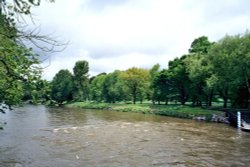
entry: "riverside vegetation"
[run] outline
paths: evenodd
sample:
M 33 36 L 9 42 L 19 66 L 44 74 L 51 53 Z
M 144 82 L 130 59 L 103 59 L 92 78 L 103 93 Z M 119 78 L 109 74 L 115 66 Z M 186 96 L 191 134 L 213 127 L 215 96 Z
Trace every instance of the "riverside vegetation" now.
M 201 109 L 201 107 L 211 108 L 214 102 L 222 101 L 222 108 L 250 108 L 250 32 L 232 36 L 227 35 L 217 42 L 211 42 L 206 36 L 202 36 L 196 39 L 192 42 L 187 54 L 181 55 L 168 63 L 168 67 L 160 67 L 159 63 L 148 69 L 133 67 L 123 71 L 117 70 L 110 73 L 101 73 L 96 76 L 89 77 L 89 62 L 82 60 L 76 62 L 72 73 L 67 69 L 61 69 L 54 77 L 52 81 L 48 81 L 41 79 L 42 70 L 39 66 L 41 63 L 39 55 L 35 54 L 32 49 L 24 45 L 23 39 L 34 41 L 43 41 L 55 44 L 56 41 L 38 34 L 26 33 L 16 26 L 17 15 L 30 15 L 33 6 L 38 6 L 41 2 L 29 1 L 17 1 L 5 3 L 0 7 L 0 56 L 0 104 L 5 104 L 9 106 L 17 105 L 24 101 L 34 103 L 44 103 L 50 105 L 59 104 L 65 104 L 73 101 L 78 103 L 81 107 L 90 105 L 97 106 L 106 106 L 115 110 L 132 111 L 138 111 L 146 113 L 154 113 L 162 115 L 173 115 L 181 117 L 190 117 L 193 115 L 206 115 L 216 111 Z M 143 101 L 152 101 L 152 104 L 143 105 Z M 180 105 L 169 105 L 176 102 Z M 95 103 L 86 103 L 93 100 Z M 188 102 L 192 107 L 186 106 Z M 126 105 L 121 106 L 122 101 Z M 4 113 L 4 109 L 0 109 L 0 111 Z M 166 105 L 157 105 L 162 103 Z M 46 49 L 42 51 L 50 51 Z M 135 103 L 142 103 L 139 105 Z
M 218 116 L 223 116 L 224 114 L 223 112 L 216 110 L 211 110 L 194 107 L 185 105 L 186 106 L 173 104 L 165 105 L 154 105 L 149 103 L 139 104 L 114 103 L 107 103 L 85 102 L 73 102 L 75 103 L 70 103 L 65 106 L 68 107 L 87 109 L 94 109 L 109 110 L 121 112 L 133 112 L 145 114 L 151 114 L 167 116 L 182 118 L 190 119 L 194 119 L 201 120 L 209 122 L 220 122 L 220 120 L 216 119 L 217 120 L 213 119 Z

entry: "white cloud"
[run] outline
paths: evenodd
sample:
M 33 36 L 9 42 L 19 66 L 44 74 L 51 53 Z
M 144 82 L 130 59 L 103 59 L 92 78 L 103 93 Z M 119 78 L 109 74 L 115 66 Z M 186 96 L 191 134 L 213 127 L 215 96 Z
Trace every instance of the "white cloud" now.
M 110 72 L 116 69 L 124 70 L 132 66 L 143 67 L 150 67 L 159 62 L 165 68 L 169 60 L 187 53 L 189 47 L 192 41 L 199 36 L 206 35 L 213 41 L 220 39 L 226 34 L 232 34 L 243 33 L 250 25 L 250 13 L 246 6 L 250 4 L 250 2 L 246 0 L 233 1 L 235 0 L 224 0 L 213 2 L 203 0 L 199 1 L 189 0 L 170 1 L 162 0 L 109 0 L 105 1 L 91 0 L 76 0 L 72 1 L 60 0 L 53 4 L 48 3 L 44 3 L 34 11 L 39 19 L 43 32 L 48 33 L 55 32 L 54 36 L 58 36 L 62 39 L 70 40 L 70 44 L 65 51 L 51 57 L 51 65 L 44 70 L 44 78 L 50 79 L 61 69 L 72 69 L 76 61 L 81 60 L 85 60 L 89 61 L 90 67 L 90 73 L 93 75 L 103 72 Z

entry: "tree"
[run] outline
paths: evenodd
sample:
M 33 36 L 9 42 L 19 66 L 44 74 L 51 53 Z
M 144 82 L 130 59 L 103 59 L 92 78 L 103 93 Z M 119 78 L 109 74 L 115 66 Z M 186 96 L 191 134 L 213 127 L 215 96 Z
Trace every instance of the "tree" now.
M 165 101 L 165 104 L 168 104 L 169 99 L 171 95 L 172 91 L 171 91 L 173 86 L 174 86 L 171 82 L 171 80 L 168 73 L 168 70 L 164 69 L 161 71 L 154 77 L 152 86 L 154 91 L 154 97 L 158 102 L 159 105 L 161 101 Z
M 241 36 L 240 37 L 237 49 L 238 49 L 237 53 L 232 61 L 233 64 L 234 62 L 234 76 L 238 81 L 238 87 L 237 94 L 235 97 L 234 105 L 237 107 L 244 108 L 250 108 L 250 60 L 250 48 L 249 50 L 250 42 L 250 34 L 247 30 L 247 32 Z
M 149 97 L 150 95 L 149 99 L 152 99 L 152 103 L 155 104 L 155 102 L 157 94 L 155 87 L 155 85 L 154 81 L 156 77 L 159 72 L 160 66 L 159 64 L 155 64 L 149 71 L 150 75 L 150 82 Z
M 228 105 L 228 100 L 230 99 L 233 105 L 245 108 L 249 107 L 250 88 L 249 90 L 250 76 L 250 51 L 249 47 L 250 41 L 250 36 L 248 32 L 242 35 L 228 36 L 228 35 L 223 38 L 214 45 L 211 50 L 209 59 L 211 64 L 213 68 L 213 73 L 212 77 L 217 90 L 223 99 L 225 109 Z M 242 102 L 244 104 L 238 104 Z
M 88 99 L 89 97 L 89 81 L 88 77 L 89 77 L 88 73 L 89 69 L 89 65 L 87 61 L 78 61 L 77 63 L 76 61 L 74 68 L 73 67 L 74 77 L 74 99 L 78 100 L 79 101 L 84 101 Z
M 134 105 L 140 96 L 140 98 L 139 100 L 142 102 L 143 98 L 146 94 L 149 88 L 149 82 L 150 76 L 149 71 L 141 68 L 139 68 L 134 67 L 127 70 L 122 73 L 122 78 L 129 92 L 129 96 L 130 95 L 133 102 Z
M 28 101 L 33 103 L 34 104 L 41 103 L 45 103 L 50 101 L 51 99 L 51 85 L 48 81 L 44 80 L 39 80 L 33 83 L 29 83 L 25 82 L 22 84 L 24 94 L 22 98 L 23 101 Z
M 96 100 L 94 101 L 101 102 L 103 99 L 104 101 L 103 93 L 102 93 L 104 82 L 106 78 L 106 74 L 102 74 L 97 76 L 92 80 L 90 87 L 90 92 L 91 100 Z
M 212 73 L 211 69 L 211 65 L 209 64 L 209 60 L 208 53 L 210 49 L 214 43 L 210 42 L 207 37 L 203 36 L 194 40 L 191 45 L 191 48 L 189 49 L 190 53 L 185 60 L 186 65 L 187 69 L 188 75 L 191 81 L 190 88 L 191 88 L 190 95 L 192 99 L 193 103 L 193 105 L 196 105 L 201 106 L 203 101 L 206 101 L 208 107 L 212 105 L 212 100 L 213 96 L 214 88 L 210 86 L 207 82 Z
M 102 95 L 105 101 L 106 102 L 110 103 L 114 103 L 118 101 L 126 100 L 127 98 L 126 92 L 123 81 L 122 80 L 121 75 L 121 71 L 120 71 L 117 70 L 112 73 L 107 74 L 105 77 L 103 84 L 102 91 Z
M 12 1 L 0 0 L 0 104 L 4 103 L 10 106 L 15 105 L 21 103 L 24 92 L 23 89 L 23 83 L 27 83 L 30 84 L 38 82 L 40 79 L 41 69 L 39 66 L 40 61 L 38 55 L 34 54 L 33 50 L 25 46 L 25 41 L 31 42 L 34 46 L 39 48 L 43 51 L 53 51 L 55 46 L 65 46 L 65 44 L 60 43 L 47 36 L 40 35 L 38 31 L 24 29 L 27 27 L 27 23 L 24 18 L 26 16 L 31 16 L 31 8 L 35 6 L 39 6 L 41 0 L 16 0 Z M 46 44 L 46 47 L 42 46 L 42 44 Z
M 11 16 L 23 14 L 27 15 L 31 14 L 31 7 L 35 6 L 39 6 L 41 1 L 42 0 L 14 0 L 12 1 L 0 0 L 0 5 L 1 3 L 0 9 L 0 13 L 5 12 L 5 13 L 10 15 Z M 50 1 L 53 2 L 52 0 Z
M 15 36 L 11 35 L 10 37 L 8 33 L 5 34 L 0 32 L 1 35 L 4 35 L 9 38 L 15 38 L 15 42 L 24 46 L 27 41 L 31 47 L 31 45 L 33 45 L 32 47 L 43 51 L 48 52 L 60 51 L 64 49 L 67 44 L 56 40 L 52 38 L 47 35 L 41 35 L 39 29 L 40 28 L 37 28 L 30 30 L 27 22 L 25 18 L 30 18 L 33 24 L 35 23 L 31 11 L 33 7 L 36 7 L 40 5 L 41 1 L 42 0 L 14 0 L 12 1 L 0 0 L 0 15 L 5 16 L 7 21 L 11 26 L 15 27 Z M 50 2 L 54 2 L 54 0 L 47 0 Z
M 4 103 L 8 105 L 14 105 L 20 103 L 23 95 L 22 82 L 36 82 L 40 78 L 41 70 L 39 67 L 40 62 L 37 55 L 33 53 L 31 49 L 29 49 L 22 45 L 16 43 L 15 38 L 16 40 L 16 29 L 8 20 L 5 16 L 0 14 L 0 55 L 0 103 Z
M 201 106 L 203 101 L 205 101 L 208 107 L 212 105 L 212 101 L 214 89 L 214 87 L 210 84 L 208 82 L 212 74 L 211 66 L 208 62 L 208 57 L 207 55 L 193 54 L 186 58 L 185 62 L 187 66 L 188 75 L 191 82 L 190 85 L 190 95 L 192 99 L 194 107 L 195 106 Z
M 234 61 L 233 63 L 234 57 L 239 54 L 238 53 L 239 36 L 225 36 L 224 38 L 219 41 L 215 44 L 214 44 L 209 53 L 209 59 L 212 66 L 213 74 L 211 77 L 213 77 L 214 85 L 222 98 L 223 98 L 224 104 L 224 108 L 226 108 L 228 103 L 229 98 L 230 98 L 235 90 L 234 90 L 237 86 L 239 84 L 237 78 L 237 74 L 236 67 Z
M 208 39 L 208 37 L 204 36 L 202 36 L 198 38 L 193 41 L 189 50 L 190 53 L 206 54 L 210 51 L 209 50 L 213 44 L 214 43 L 211 43 Z
M 188 91 L 190 87 L 190 80 L 188 76 L 187 68 L 185 64 L 186 55 L 185 55 L 180 58 L 177 58 L 172 61 L 169 62 L 169 70 L 168 68 L 169 77 L 174 86 L 171 88 L 173 89 L 172 91 L 177 93 L 179 96 L 179 100 L 183 106 L 186 103 L 189 97 L 189 93 Z
M 60 103 L 64 102 L 65 101 L 69 101 L 73 99 L 73 75 L 67 70 L 60 70 L 55 76 L 52 81 L 51 85 L 52 85 L 51 91 L 51 95 L 52 99 Z

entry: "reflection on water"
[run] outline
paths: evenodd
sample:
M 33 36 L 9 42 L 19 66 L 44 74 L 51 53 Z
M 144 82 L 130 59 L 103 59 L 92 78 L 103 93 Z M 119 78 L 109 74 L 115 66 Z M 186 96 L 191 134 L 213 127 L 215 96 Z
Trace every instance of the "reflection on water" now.
M 3 131 L 0 131 L 0 166 L 13 167 L 38 167 L 51 166 L 56 167 L 105 166 L 109 167 L 116 166 L 247 166 L 250 162 L 250 134 L 245 132 L 240 132 L 226 125 L 220 124 L 205 123 L 188 120 L 132 113 L 125 113 L 106 111 L 83 110 L 60 108 L 47 108 L 43 106 L 26 106 L 4 114 L 0 115 L 1 119 L 8 122 Z

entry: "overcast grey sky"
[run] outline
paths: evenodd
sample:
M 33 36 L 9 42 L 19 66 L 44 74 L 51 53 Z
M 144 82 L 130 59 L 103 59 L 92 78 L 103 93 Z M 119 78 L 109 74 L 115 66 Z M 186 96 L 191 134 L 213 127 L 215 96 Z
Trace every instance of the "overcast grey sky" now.
M 232 35 L 243 33 L 250 27 L 250 0 L 218 0 L 214 1 L 208 0 L 180 0 L 176 1 L 170 0 L 71 0 L 56 0 L 56 3 L 44 3 L 33 11 L 36 16 L 36 24 L 41 26 L 41 32 L 45 34 L 51 34 L 61 40 L 70 41 L 67 49 L 62 52 L 55 53 L 49 57 L 49 59 L 43 62 L 43 66 L 49 66 L 44 69 L 43 78 L 51 80 L 56 73 L 61 69 L 72 69 L 76 61 L 81 60 L 86 60 L 89 62 L 91 75 L 96 75 L 102 72 L 111 72 L 117 69 L 124 70 L 134 66 L 145 68 L 151 68 L 154 64 L 159 63 L 163 68 L 167 68 L 168 61 L 187 53 L 192 41 L 197 38 L 203 35 L 208 36 L 210 41 L 217 41 L 227 34 Z

